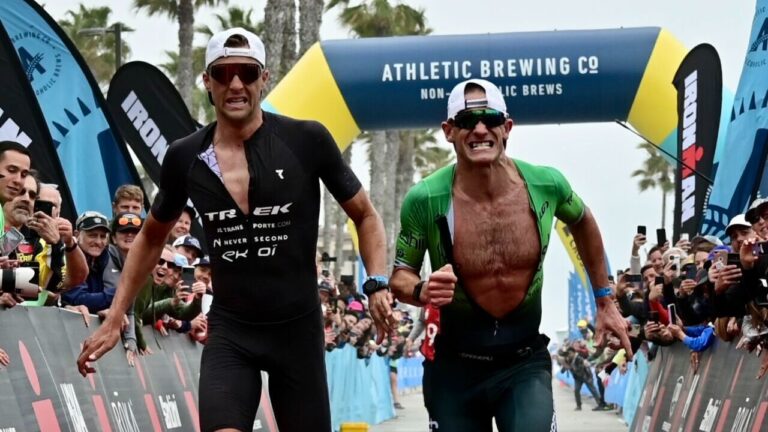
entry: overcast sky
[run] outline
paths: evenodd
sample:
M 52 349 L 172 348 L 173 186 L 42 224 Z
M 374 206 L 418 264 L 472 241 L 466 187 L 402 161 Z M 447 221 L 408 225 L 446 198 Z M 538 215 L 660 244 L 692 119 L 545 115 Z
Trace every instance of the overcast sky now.
M 712 44 L 719 52 L 723 66 L 723 84 L 735 92 L 746 51 L 755 5 L 755 0 L 647 0 L 643 1 L 553 0 L 523 2 L 514 0 L 412 0 L 404 3 L 425 10 L 429 25 L 437 35 L 657 26 L 666 28 L 689 48 L 704 42 Z M 647 225 L 650 234 L 660 225 L 661 194 L 657 191 L 639 193 L 636 180 L 628 175 L 640 166 L 646 154 L 635 149 L 639 139 L 615 124 L 579 124 L 581 125 L 521 126 L 513 129 L 507 151 L 509 155 L 534 163 L 558 167 L 593 211 L 600 225 L 609 258 L 614 269 L 627 266 L 632 237 L 637 224 Z M 62 18 L 67 10 L 76 9 L 79 2 L 89 6 L 110 5 L 113 11 L 112 20 L 123 22 L 137 31 L 123 35 L 132 48 L 132 60 L 141 60 L 156 64 L 165 62 L 164 50 L 177 50 L 177 26 L 166 18 L 148 16 L 131 8 L 132 1 L 84 0 L 39 0 L 56 20 Z M 555 330 L 567 327 L 567 277 L 572 265 L 555 235 L 545 263 L 544 315 L 541 329 L 553 337 Z M 337 14 L 333 12 L 324 16 L 321 34 L 322 39 L 343 39 L 351 37 L 338 23 Z M 229 4 L 254 9 L 254 14 L 261 19 L 266 1 L 229 0 Z M 368 177 L 363 155 L 358 151 L 353 156 L 353 167 L 366 185 Z M 204 9 L 196 15 L 198 23 L 214 24 L 213 13 L 224 13 L 222 9 Z M 670 199 L 667 230 L 671 229 L 672 199 Z

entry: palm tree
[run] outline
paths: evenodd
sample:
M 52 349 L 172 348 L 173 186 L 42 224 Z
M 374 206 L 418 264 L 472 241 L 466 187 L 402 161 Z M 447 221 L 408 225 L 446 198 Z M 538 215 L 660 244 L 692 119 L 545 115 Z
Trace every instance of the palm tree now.
M 392 5 L 388 0 L 365 0 L 356 6 L 349 6 L 350 0 L 330 0 L 326 8 L 327 11 L 338 6 L 344 6 L 339 15 L 339 21 L 357 37 L 378 37 L 408 35 L 422 35 L 430 33 L 431 29 L 427 27 L 424 9 L 416 9 L 403 4 Z M 397 235 L 398 215 L 396 202 L 401 201 L 403 195 L 397 196 L 397 175 L 400 156 L 401 138 L 399 132 L 370 132 L 362 138 L 369 143 L 369 164 L 371 183 L 369 192 L 374 205 L 381 215 L 387 231 L 387 254 L 390 263 L 394 255 L 395 236 Z M 404 179 L 408 174 L 400 176 Z M 404 195 L 405 191 L 399 191 Z
M 445 148 L 438 145 L 434 135 L 437 131 L 430 129 L 421 131 L 415 140 L 414 153 L 414 165 L 420 177 L 423 178 L 428 176 L 438 169 L 455 162 L 455 153 L 449 148 Z
M 241 27 L 263 38 L 264 25 L 263 21 L 255 22 L 252 17 L 253 13 L 253 8 L 245 9 L 235 6 L 231 6 L 227 8 L 227 15 L 218 14 L 214 14 L 218 22 L 219 31 L 235 27 Z M 208 25 L 196 27 L 196 32 L 211 37 L 215 32 Z
M 68 10 L 64 19 L 58 21 L 58 23 L 73 42 L 80 52 L 92 73 L 101 87 L 107 87 L 115 70 L 115 35 L 111 33 L 95 36 L 83 34 L 82 30 L 89 28 L 106 28 L 112 26 L 116 23 L 109 23 L 109 18 L 112 12 L 110 7 L 106 6 L 98 7 L 87 7 L 80 3 L 78 10 Z M 121 63 L 130 57 L 130 48 L 124 39 L 121 43 L 122 55 Z M 133 30 L 117 22 L 122 26 L 122 31 L 133 31 Z
M 648 158 L 643 162 L 643 168 L 633 171 L 631 177 L 639 177 L 638 185 L 641 192 L 651 189 L 658 188 L 662 190 L 662 205 L 661 226 L 665 227 L 667 201 L 667 195 L 674 190 L 674 169 L 660 153 L 656 146 L 647 142 L 639 143 L 637 148 L 646 150 L 649 154 Z
M 193 89 L 195 81 L 195 71 L 193 65 L 194 14 L 199 9 L 205 6 L 216 6 L 220 4 L 226 4 L 229 0 L 134 0 L 134 8 L 139 9 L 145 9 L 150 16 L 159 15 L 165 15 L 177 21 L 179 25 L 178 33 L 179 43 L 179 64 L 177 78 L 177 86 L 183 99 L 188 107 L 192 108 L 193 98 Z
M 263 22 L 253 22 L 253 8 L 247 10 L 234 6 L 228 8 L 226 15 L 220 14 L 215 14 L 218 24 L 217 29 L 206 25 L 196 27 L 195 31 L 208 37 L 219 31 L 234 27 L 241 27 L 258 35 L 263 31 Z M 203 124 L 210 122 L 216 117 L 213 107 L 209 102 L 208 95 L 201 83 L 197 82 L 192 91 L 192 102 L 189 107 L 193 117 Z M 168 75 L 175 78 L 178 83 L 179 78 L 180 64 L 179 54 L 171 51 L 166 51 L 168 61 L 160 66 Z M 202 71 L 205 67 L 205 46 L 192 48 L 193 70 Z
M 299 0 L 299 19 L 300 23 L 299 50 L 297 58 L 301 57 L 306 51 L 310 47 L 319 40 L 319 32 L 322 21 L 322 16 L 324 9 L 324 0 Z

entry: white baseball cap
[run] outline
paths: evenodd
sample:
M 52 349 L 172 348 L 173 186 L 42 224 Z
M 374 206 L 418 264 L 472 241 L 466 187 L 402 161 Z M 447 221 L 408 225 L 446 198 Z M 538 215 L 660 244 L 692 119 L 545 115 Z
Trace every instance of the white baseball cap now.
M 738 214 L 731 219 L 728 225 L 725 230 L 727 236 L 731 228 L 736 227 L 740 227 L 751 228 L 752 225 L 747 221 L 744 214 Z
M 447 119 L 453 119 L 457 113 L 466 109 L 479 108 L 488 107 L 507 114 L 507 107 L 503 95 L 496 85 L 484 79 L 469 79 L 458 84 L 453 88 L 448 98 L 447 113 Z M 465 100 L 465 88 L 468 84 L 474 84 L 483 88 L 485 92 L 485 98 Z
M 259 37 L 253 33 L 240 27 L 228 29 L 215 34 L 211 38 L 208 43 L 205 56 L 206 69 L 216 60 L 222 57 L 237 56 L 253 58 L 265 67 L 265 48 L 263 43 Z M 248 43 L 248 47 L 241 47 L 237 48 L 224 46 L 225 42 L 233 35 L 239 35 L 244 37 Z

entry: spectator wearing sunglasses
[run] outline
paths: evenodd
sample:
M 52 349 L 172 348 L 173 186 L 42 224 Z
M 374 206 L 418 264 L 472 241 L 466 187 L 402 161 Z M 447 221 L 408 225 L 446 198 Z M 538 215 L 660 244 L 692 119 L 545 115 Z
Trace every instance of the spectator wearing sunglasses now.
M 390 310 L 391 296 L 387 288 L 384 225 L 350 166 L 345 163 L 330 133 L 319 122 L 296 120 L 261 110 L 261 97 L 269 78 L 264 45 L 255 34 L 238 27 L 212 35 L 206 50 L 203 81 L 216 114 L 216 121 L 170 146 L 163 163 L 159 190 L 143 230 L 137 236 L 115 302 L 121 307 L 127 307 L 140 290 L 189 199 L 203 220 L 216 295 L 210 314 L 212 325 L 202 362 L 200 382 L 200 423 L 203 430 L 227 428 L 251 430 L 257 410 L 261 391 L 260 371 L 270 371 L 270 397 L 280 431 L 331 430 L 330 411 L 322 342 L 324 338 L 313 257 L 316 249 L 321 180 L 356 225 L 366 271 L 374 288 L 368 297 L 382 337 L 397 325 Z M 119 317 L 111 317 L 86 340 L 77 365 L 82 375 L 95 371 L 89 364 L 117 344 Z M 303 406 L 302 416 L 295 416 L 295 406 Z
M 120 275 L 123 269 L 127 255 L 132 246 L 135 239 L 143 224 L 143 220 L 138 213 L 128 212 L 118 212 L 112 220 L 111 225 L 111 243 L 106 250 L 110 259 L 103 273 L 103 279 L 111 286 L 117 287 Z M 132 304 L 125 312 L 129 323 L 127 328 L 122 334 L 127 360 L 130 366 L 134 366 L 135 357 L 138 353 L 135 326 L 134 306 Z M 101 311 L 100 316 L 105 316 L 107 312 Z
M 182 263 L 176 261 L 176 254 L 171 246 L 165 245 L 157 264 L 148 278 L 134 304 L 134 309 L 136 320 L 136 327 L 137 343 L 139 351 L 143 355 L 152 353 L 151 349 L 146 342 L 142 329 L 144 324 L 153 324 L 165 315 L 178 319 L 191 320 L 199 310 L 192 303 L 176 302 L 171 301 L 177 294 L 177 286 L 179 286 Z
M 438 334 L 426 353 L 424 384 L 425 404 L 432 420 L 440 425 L 440 432 L 486 430 L 494 417 L 499 430 L 550 430 L 554 415 L 548 337 L 539 334 L 542 306 L 543 264 L 555 216 L 569 226 L 594 288 L 597 307 L 597 341 L 604 342 L 610 333 L 617 335 L 631 358 L 631 347 L 627 332 L 627 323 L 615 305 L 606 270 L 603 244 L 596 220 L 559 171 L 548 167 L 540 167 L 506 156 L 507 142 L 513 124 L 498 86 L 483 79 L 472 79 L 457 84 L 448 96 L 447 119 L 441 126 L 447 140 L 453 145 L 458 161 L 425 178 L 407 193 L 401 212 L 401 225 L 391 285 L 399 301 L 428 307 L 427 334 Z M 419 280 L 422 264 L 426 251 L 435 270 L 426 280 Z M 486 410 L 475 409 L 480 405 L 494 407 Z

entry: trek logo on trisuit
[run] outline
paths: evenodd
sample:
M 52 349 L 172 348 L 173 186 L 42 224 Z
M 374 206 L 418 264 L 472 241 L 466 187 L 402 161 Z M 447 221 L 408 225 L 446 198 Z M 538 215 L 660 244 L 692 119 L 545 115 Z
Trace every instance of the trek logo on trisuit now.
M 289 207 L 293 204 L 292 202 L 281 205 L 258 207 L 254 208 L 252 215 L 257 216 L 264 216 L 290 213 Z M 237 209 L 229 209 L 225 210 L 212 212 L 206 212 L 205 214 L 209 221 L 221 221 L 237 218 Z

